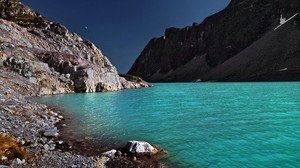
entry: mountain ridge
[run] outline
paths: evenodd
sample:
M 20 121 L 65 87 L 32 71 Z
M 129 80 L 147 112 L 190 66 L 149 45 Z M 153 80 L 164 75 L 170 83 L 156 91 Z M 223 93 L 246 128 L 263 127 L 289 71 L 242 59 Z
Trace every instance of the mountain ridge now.
M 155 82 L 159 81 L 164 82 L 195 81 L 202 78 L 207 73 L 238 54 L 268 33 L 274 30 L 280 23 L 281 19 L 285 18 L 289 18 L 300 11 L 300 3 L 295 0 L 288 0 L 288 2 L 266 0 L 262 1 L 254 0 L 244 0 L 240 1 L 232 0 L 225 9 L 205 19 L 199 24 L 194 24 L 181 29 L 177 28 L 167 28 L 164 36 L 157 38 L 153 38 L 146 46 L 130 69 L 128 73 L 133 75 L 137 75 L 148 81 Z M 233 79 L 238 82 L 241 79 Z M 293 19 L 298 23 L 297 18 Z M 192 68 L 190 64 L 194 64 Z

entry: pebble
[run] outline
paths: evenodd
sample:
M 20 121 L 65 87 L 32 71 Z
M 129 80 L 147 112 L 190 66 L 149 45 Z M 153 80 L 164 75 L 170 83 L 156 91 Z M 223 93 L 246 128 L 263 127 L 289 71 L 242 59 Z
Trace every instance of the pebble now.
M 110 158 L 114 158 L 116 156 L 120 156 L 118 155 L 117 155 L 117 151 L 114 149 L 111 150 L 103 153 L 100 155 Z M 119 152 L 119 151 L 118 150 L 118 152 Z
M 6 160 L 9 159 L 5 156 L 2 156 L 1 159 L 2 160 Z
M 57 129 L 47 129 L 49 130 L 44 130 L 46 131 L 42 134 L 46 137 L 57 137 L 59 134 Z
M 27 161 L 24 159 L 22 159 L 16 158 L 14 162 L 19 165 L 19 164 L 23 164 Z
M 47 144 L 44 145 L 44 150 L 47 151 L 51 150 L 50 149 L 50 146 Z

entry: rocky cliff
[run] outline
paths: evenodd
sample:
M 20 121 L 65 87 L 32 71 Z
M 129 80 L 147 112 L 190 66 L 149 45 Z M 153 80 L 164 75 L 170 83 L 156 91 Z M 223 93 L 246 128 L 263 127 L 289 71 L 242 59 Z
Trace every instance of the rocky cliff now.
M 1 74 L 5 71 L 11 71 L 16 73 L 23 77 L 21 80 L 28 81 L 35 86 L 37 93 L 41 95 L 48 94 L 54 94 L 76 92 L 91 92 L 114 91 L 126 88 L 148 87 L 147 83 L 143 81 L 131 81 L 119 76 L 116 69 L 94 44 L 69 31 L 66 27 L 48 20 L 20 2 L 16 0 L 0 0 L 0 63 L 0 68 Z
M 207 18 L 200 24 L 194 24 L 181 29 L 177 28 L 169 28 L 165 31 L 165 35 L 161 37 L 152 39 L 142 52 L 131 68 L 128 73 L 133 75 L 137 75 L 148 81 L 279 81 L 300 80 L 300 67 L 295 65 L 295 61 L 299 61 L 299 45 L 300 40 L 299 31 L 299 22 L 300 2 L 296 0 L 289 0 L 285 1 L 277 0 L 232 0 L 228 6 L 223 10 Z

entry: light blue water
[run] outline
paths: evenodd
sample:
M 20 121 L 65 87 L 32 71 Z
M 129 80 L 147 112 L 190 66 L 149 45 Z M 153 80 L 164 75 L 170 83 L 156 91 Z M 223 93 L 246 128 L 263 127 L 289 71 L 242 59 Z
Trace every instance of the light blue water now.
M 74 130 L 79 136 L 89 136 L 112 142 L 125 143 L 129 140 L 145 140 L 169 150 L 169 154 L 165 160 L 173 167 L 270 167 L 300 167 L 300 83 L 293 83 L 189 83 L 157 84 L 152 88 L 146 89 L 126 90 L 118 92 L 87 94 L 64 95 L 39 98 L 40 102 L 60 106 L 72 113 L 76 120 Z

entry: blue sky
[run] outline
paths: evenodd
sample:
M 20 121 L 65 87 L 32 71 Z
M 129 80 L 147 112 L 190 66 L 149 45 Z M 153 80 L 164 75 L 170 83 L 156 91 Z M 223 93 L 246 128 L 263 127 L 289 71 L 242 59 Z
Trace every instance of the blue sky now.
M 111 62 L 115 65 L 120 73 L 124 73 L 128 71 L 131 66 L 151 38 L 164 35 L 164 30 L 169 27 L 184 27 L 190 25 L 194 22 L 200 23 L 206 17 L 223 9 L 228 5 L 230 0 L 20 0 L 24 3 L 31 7 L 39 13 L 45 16 L 52 21 L 65 25 L 68 29 L 93 42 L 96 46 L 102 50 L 103 54 L 109 58 Z

